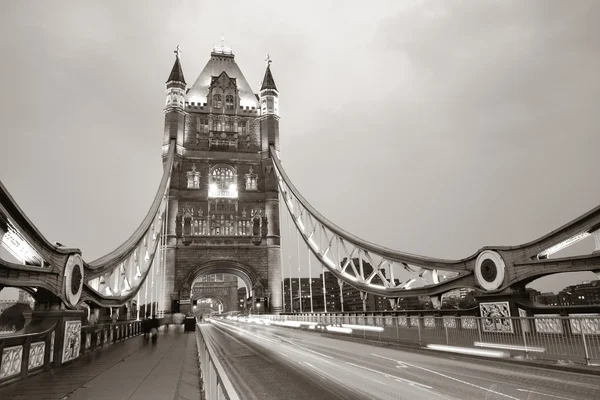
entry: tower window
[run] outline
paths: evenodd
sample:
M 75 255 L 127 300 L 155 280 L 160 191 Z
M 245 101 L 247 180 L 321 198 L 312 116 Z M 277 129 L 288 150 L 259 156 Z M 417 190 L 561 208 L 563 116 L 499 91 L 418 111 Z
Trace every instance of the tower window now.
M 246 121 L 244 120 L 240 120 L 238 123 L 238 131 L 240 135 L 245 135 L 247 134 L 247 130 Z
M 213 107 L 218 108 L 222 108 L 222 96 L 219 94 L 215 94 L 213 97 Z
M 254 191 L 258 190 L 257 184 L 257 180 L 258 176 L 254 172 L 252 167 L 250 167 L 249 173 L 245 175 L 246 181 L 246 190 L 249 191 Z
M 233 109 L 234 107 L 234 97 L 231 95 L 226 95 L 225 101 L 226 103 L 226 108 L 229 109 Z
M 237 198 L 238 194 L 235 173 L 231 167 L 227 166 L 218 166 L 213 168 L 210 174 L 209 197 L 222 197 Z
M 198 128 L 199 132 L 204 133 L 208 133 L 208 119 L 206 118 L 199 118 L 198 121 Z
M 261 110 L 263 115 L 267 113 L 267 104 L 266 99 L 263 98 L 261 102 Z
M 193 163 L 192 170 L 187 172 L 187 188 L 195 189 L 199 189 L 200 176 L 200 172 L 196 171 L 196 167 Z

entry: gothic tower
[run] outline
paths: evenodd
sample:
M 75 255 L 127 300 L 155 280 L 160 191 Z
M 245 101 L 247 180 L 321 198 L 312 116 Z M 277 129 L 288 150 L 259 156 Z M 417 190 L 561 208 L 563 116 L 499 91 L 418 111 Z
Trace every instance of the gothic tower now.
M 190 310 L 191 289 L 194 282 L 209 274 L 229 273 L 240 277 L 255 298 L 267 297 L 270 312 L 281 312 L 281 254 L 280 245 L 278 188 L 269 154 L 269 145 L 279 150 L 278 92 L 268 63 L 259 95 L 254 93 L 238 66 L 232 50 L 222 42 L 213 48 L 208 62 L 192 86 L 187 90 L 177 49 L 175 64 L 167 82 L 167 102 L 165 110 L 165 145 L 174 137 L 177 141 L 176 158 L 171 177 L 169 196 L 164 304 L 171 304 L 171 311 L 186 312 Z M 168 147 L 163 146 L 163 158 Z

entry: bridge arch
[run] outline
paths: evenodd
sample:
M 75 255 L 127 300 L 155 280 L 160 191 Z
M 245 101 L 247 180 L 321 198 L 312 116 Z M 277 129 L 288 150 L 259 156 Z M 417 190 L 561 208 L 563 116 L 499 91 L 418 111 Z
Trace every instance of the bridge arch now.
M 198 313 L 202 310 L 202 306 L 200 300 L 211 299 L 221 304 L 222 310 L 223 312 L 236 311 L 231 309 L 236 305 L 231 305 L 228 299 L 224 296 L 216 294 L 206 294 L 208 295 L 194 296 L 194 299 L 199 301 L 195 309 L 194 307 L 194 312 Z
M 191 289 L 195 281 L 200 277 L 204 275 L 216 274 L 221 273 L 233 275 L 241 279 L 246 286 L 248 295 L 252 295 L 254 289 L 263 287 L 260 277 L 253 267 L 235 260 L 211 260 L 191 269 L 186 275 L 181 285 L 180 296 L 181 299 L 189 298 L 191 293 Z

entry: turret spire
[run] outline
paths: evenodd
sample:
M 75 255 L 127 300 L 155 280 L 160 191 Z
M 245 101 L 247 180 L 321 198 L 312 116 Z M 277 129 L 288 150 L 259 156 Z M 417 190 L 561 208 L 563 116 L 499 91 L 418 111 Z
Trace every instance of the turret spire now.
M 268 54 L 266 60 L 265 58 L 266 64 L 266 69 L 265 73 L 260 90 L 277 90 L 270 68 L 270 66 L 272 61 L 269 55 Z
M 174 52 L 176 55 L 176 59 L 171 72 L 167 81 L 167 83 L 172 82 L 180 82 L 184 84 L 186 84 L 180 62 L 180 56 L 182 52 L 179 45 L 177 45 L 176 49 Z

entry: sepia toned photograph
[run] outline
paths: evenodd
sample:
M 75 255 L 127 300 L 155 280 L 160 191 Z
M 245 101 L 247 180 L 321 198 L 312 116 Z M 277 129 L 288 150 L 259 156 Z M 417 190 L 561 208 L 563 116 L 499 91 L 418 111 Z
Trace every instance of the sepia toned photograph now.
M 600 169 L 600 22 L 600 0 L 323 0 L 317 1 L 1 0 L 0 11 L 0 400 L 600 400 L 600 180 L 594 176 Z

